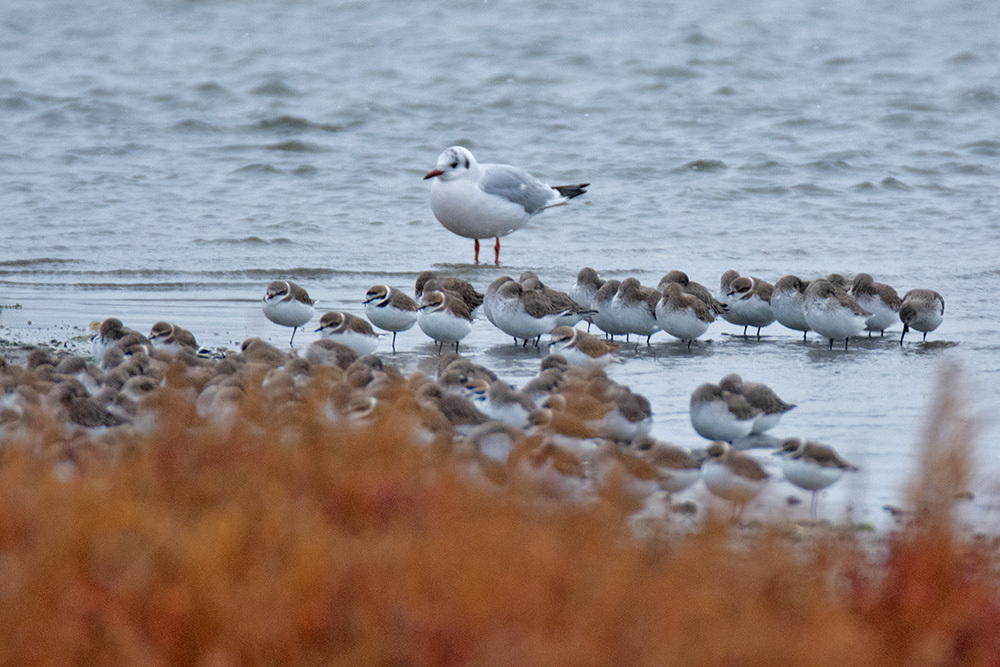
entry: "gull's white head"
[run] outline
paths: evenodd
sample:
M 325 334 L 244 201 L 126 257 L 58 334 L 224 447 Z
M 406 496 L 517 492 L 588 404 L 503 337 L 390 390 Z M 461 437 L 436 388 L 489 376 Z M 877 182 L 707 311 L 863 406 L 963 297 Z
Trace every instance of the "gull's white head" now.
M 437 177 L 448 180 L 467 174 L 477 166 L 475 158 L 469 150 L 461 146 L 452 146 L 441 153 L 438 158 L 436 168 L 425 175 L 424 180 Z

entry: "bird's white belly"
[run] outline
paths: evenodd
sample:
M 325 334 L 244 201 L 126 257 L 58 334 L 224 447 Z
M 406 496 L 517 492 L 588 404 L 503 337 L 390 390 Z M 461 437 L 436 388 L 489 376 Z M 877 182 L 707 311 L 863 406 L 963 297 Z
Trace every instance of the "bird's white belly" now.
M 396 332 L 405 331 L 413 327 L 417 319 L 417 311 L 406 311 L 388 306 L 384 306 L 380 307 L 373 304 L 367 304 L 365 308 L 366 315 L 371 323 L 384 330 Z
M 422 313 L 418 318 L 418 326 L 428 336 L 437 341 L 445 343 L 456 343 L 470 333 L 472 324 L 463 318 L 454 316 L 443 312 Z
M 282 326 L 297 327 L 303 326 L 311 320 L 314 314 L 314 307 L 300 301 L 294 300 L 290 301 L 263 301 L 262 309 L 266 317 L 273 322 Z
M 810 328 L 826 338 L 838 340 L 856 336 L 864 329 L 866 317 L 854 314 L 851 309 L 835 303 L 831 304 L 826 300 L 812 300 L 805 303 L 805 316 Z
M 444 227 L 455 234 L 468 238 L 483 239 L 506 235 L 524 226 L 531 217 L 522 206 L 512 203 L 499 196 L 486 194 L 466 178 L 453 181 L 435 180 L 431 187 L 431 208 L 435 216 Z
M 707 331 L 709 324 L 698 318 L 690 308 L 676 309 L 670 306 L 664 306 L 661 301 L 656 310 L 656 318 L 659 325 L 664 331 L 673 336 L 682 340 L 692 340 L 698 338 Z
M 838 481 L 843 474 L 843 469 L 836 467 L 826 467 L 807 461 L 787 458 L 782 461 L 782 470 L 787 480 L 798 487 L 811 491 L 817 491 L 825 488 Z
M 790 329 L 801 331 L 809 331 L 809 326 L 805 318 L 802 296 L 795 293 L 774 290 L 771 301 L 772 312 L 779 323 Z
M 729 442 L 748 436 L 753 428 L 754 419 L 739 420 L 729 410 L 725 402 L 718 400 L 690 405 L 689 414 L 692 425 L 696 432 L 703 437 L 710 440 L 721 440 Z

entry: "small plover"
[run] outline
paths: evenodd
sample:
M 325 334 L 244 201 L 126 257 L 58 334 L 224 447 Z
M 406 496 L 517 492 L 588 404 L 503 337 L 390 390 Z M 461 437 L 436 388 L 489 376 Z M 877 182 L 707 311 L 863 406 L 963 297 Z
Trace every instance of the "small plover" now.
M 725 293 L 726 312 L 722 314 L 723 318 L 733 324 L 744 326 L 744 338 L 747 334 L 747 328 L 752 326 L 757 328 L 757 337 L 760 338 L 760 329 L 769 325 L 776 320 L 770 303 L 773 290 L 773 286 L 766 281 L 755 277 L 745 276 L 733 278 L 728 282 L 728 289 Z
M 381 329 L 392 332 L 392 349 L 395 353 L 395 342 L 397 333 L 411 329 L 416 324 L 418 312 L 416 302 L 406 294 L 399 290 L 386 285 L 376 285 L 368 289 L 364 301 L 365 313 L 370 322 Z
M 549 346 L 551 350 L 565 358 L 570 364 L 590 368 L 602 368 L 614 359 L 613 353 L 619 346 L 612 341 L 605 341 L 574 327 L 563 326 L 553 329 L 550 335 L 551 339 Z
M 194 335 L 189 331 L 166 321 L 158 321 L 152 325 L 148 338 L 153 347 L 171 354 L 177 354 L 186 349 L 193 352 L 197 350 L 198 346 Z
M 262 302 L 262 309 L 265 315 L 270 321 L 283 326 L 292 327 L 293 331 L 289 345 L 293 344 L 295 334 L 298 328 L 308 323 L 314 315 L 314 302 L 309 296 L 306 290 L 294 282 L 283 280 L 277 280 L 270 283 L 267 287 Z
M 336 311 L 331 311 L 323 314 L 320 319 L 319 326 L 316 330 L 322 338 L 335 340 L 352 348 L 360 357 L 374 352 L 378 342 L 378 335 L 372 328 L 370 323 L 363 318 L 346 312 Z
M 436 290 L 425 294 L 422 301 L 422 305 L 418 307 L 418 325 L 425 334 L 436 341 L 439 354 L 445 344 L 454 345 L 455 353 L 459 348 L 459 342 L 469 334 L 472 328 L 473 318 L 465 302 L 453 294 Z

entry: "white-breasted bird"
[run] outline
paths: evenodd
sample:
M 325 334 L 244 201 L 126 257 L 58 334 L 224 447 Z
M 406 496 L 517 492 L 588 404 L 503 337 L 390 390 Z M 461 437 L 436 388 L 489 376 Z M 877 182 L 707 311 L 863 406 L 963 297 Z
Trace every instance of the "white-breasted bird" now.
M 495 264 L 499 265 L 500 237 L 521 228 L 535 215 L 548 208 L 565 204 L 570 200 L 585 193 L 588 183 L 565 186 L 549 186 L 519 168 L 504 164 L 480 164 L 466 147 L 452 146 L 439 155 L 436 167 L 425 175 L 424 180 L 433 179 L 430 196 L 432 210 L 436 218 L 448 230 L 460 236 L 474 239 L 474 261 L 478 264 L 479 240 L 496 237 Z

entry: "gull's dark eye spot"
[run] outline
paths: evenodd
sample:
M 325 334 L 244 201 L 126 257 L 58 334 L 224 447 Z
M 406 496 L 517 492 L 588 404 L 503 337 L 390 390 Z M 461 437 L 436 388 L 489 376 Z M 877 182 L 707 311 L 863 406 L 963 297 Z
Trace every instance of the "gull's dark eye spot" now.
M 452 162 L 450 166 L 452 167 L 450 168 L 457 168 L 458 164 L 458 163 L 457 159 L 456 161 Z

